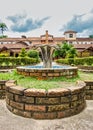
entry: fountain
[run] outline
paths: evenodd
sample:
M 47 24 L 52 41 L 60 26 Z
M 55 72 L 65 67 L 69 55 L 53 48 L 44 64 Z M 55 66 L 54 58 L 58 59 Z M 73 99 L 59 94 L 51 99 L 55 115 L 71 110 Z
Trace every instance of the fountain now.
M 69 78 L 78 76 L 77 75 L 77 71 L 78 71 L 77 67 L 67 66 L 54 65 L 53 67 L 52 62 L 52 58 L 54 50 L 55 49 L 59 49 L 57 45 L 53 43 L 53 40 L 50 44 L 48 41 L 48 32 L 46 31 L 45 39 L 45 43 L 42 43 L 42 42 L 39 44 L 34 45 L 32 46 L 34 50 L 35 49 L 39 48 L 40 51 L 42 56 L 43 66 L 35 65 L 37 66 L 25 66 L 17 67 L 17 72 L 20 74 L 22 74 L 26 76 L 38 77 L 38 79 L 44 79 L 56 77 L 60 77 L 63 76 Z
M 11 80 L 6 83 L 6 105 L 9 110 L 14 114 L 29 118 L 40 119 L 51 119 L 62 118 L 77 114 L 82 111 L 85 107 L 86 106 L 85 97 L 85 83 L 81 82 L 77 82 L 77 85 L 74 87 L 60 88 L 46 90 L 44 89 L 26 88 L 20 87 L 12 82 Z M 36 48 L 35 49 L 39 48 L 41 51 L 43 61 L 43 65 L 29 66 L 25 66 L 17 67 L 17 72 L 26 76 L 34 76 L 39 78 L 37 79 L 45 79 L 50 78 L 63 76 L 68 77 L 73 77 L 77 76 L 77 67 L 65 66 L 63 66 L 52 64 L 52 57 L 54 49 L 57 49 L 56 45 L 48 43 L 48 39 L 46 36 L 46 43 L 40 44 L 32 47 Z

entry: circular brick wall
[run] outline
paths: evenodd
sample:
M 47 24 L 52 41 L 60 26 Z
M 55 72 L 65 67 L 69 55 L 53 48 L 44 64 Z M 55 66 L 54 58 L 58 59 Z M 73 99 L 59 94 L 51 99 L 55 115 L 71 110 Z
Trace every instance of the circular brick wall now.
M 31 76 L 34 77 L 32 76 L 40 78 L 45 78 L 60 77 L 62 76 L 70 78 L 71 77 L 76 77 L 78 73 L 76 72 L 78 72 L 78 68 L 76 67 L 71 67 L 63 69 L 61 68 L 56 69 L 50 68 L 46 68 L 48 69 L 44 68 L 40 69 L 34 68 L 30 69 L 32 68 L 28 69 L 30 68 L 21 67 L 17 67 L 17 71 L 19 75 L 20 74 L 27 76 Z
M 6 84 L 6 101 L 7 107 L 12 113 L 25 117 L 39 119 L 51 119 L 67 117 L 73 115 L 74 115 L 80 112 L 84 109 L 86 103 L 85 100 L 85 83 L 81 82 L 79 82 L 77 86 L 68 88 L 51 89 L 47 91 L 43 89 L 28 89 L 18 86 L 17 86 L 13 83 L 8 81 Z

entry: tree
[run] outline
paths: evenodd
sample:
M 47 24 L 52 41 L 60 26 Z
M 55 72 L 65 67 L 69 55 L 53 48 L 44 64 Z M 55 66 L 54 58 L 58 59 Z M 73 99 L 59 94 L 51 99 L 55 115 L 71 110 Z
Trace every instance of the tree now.
M 77 56 L 77 51 L 74 47 L 70 47 L 72 48 L 68 51 L 67 57 L 70 58 L 75 58 L 73 57 Z
M 0 23 L 0 29 L 3 37 L 3 33 L 7 28 L 7 27 L 5 23 Z
M 26 50 L 24 49 L 26 48 L 22 48 L 20 53 L 19 54 L 20 57 L 25 57 L 27 54 Z
M 89 38 L 93 38 L 93 35 L 89 35 Z
M 60 57 L 64 58 L 68 57 L 69 58 L 74 58 L 75 57 L 77 53 L 76 50 L 72 45 L 65 42 L 62 44 L 58 44 L 58 48 L 60 49 L 55 50 L 54 54 L 54 58 L 55 57 L 61 58 Z

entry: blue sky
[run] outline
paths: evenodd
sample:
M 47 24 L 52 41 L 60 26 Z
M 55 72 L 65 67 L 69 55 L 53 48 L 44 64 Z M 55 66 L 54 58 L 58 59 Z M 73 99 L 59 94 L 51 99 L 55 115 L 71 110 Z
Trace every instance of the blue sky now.
M 87 0 L 89 1 L 81 0 L 0 0 L 0 22 L 5 22 L 8 28 L 8 30 L 5 34 L 12 37 L 20 37 L 21 35 L 25 35 L 29 37 L 34 36 L 39 36 L 45 33 L 45 30 L 48 30 L 50 34 L 54 35 L 55 36 L 63 36 L 64 31 L 69 30 L 73 30 L 77 31 L 79 36 L 87 36 L 93 34 L 93 0 Z

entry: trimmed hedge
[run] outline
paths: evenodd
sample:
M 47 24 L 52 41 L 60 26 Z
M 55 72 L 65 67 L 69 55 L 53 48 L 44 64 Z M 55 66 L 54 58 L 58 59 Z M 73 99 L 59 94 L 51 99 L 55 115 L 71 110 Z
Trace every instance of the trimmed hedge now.
M 27 65 L 32 64 L 39 63 L 39 60 L 36 58 L 22 57 L 17 57 L 19 58 L 13 57 L 0 57 L 0 66 L 4 66 L 5 65 L 10 66 L 8 65 L 12 66 L 23 65 Z
M 70 65 L 68 64 L 72 65 L 70 64 L 79 65 L 93 65 L 93 57 L 85 57 L 83 58 L 72 58 L 64 59 L 60 59 L 56 60 L 57 63 L 66 64 L 67 64 Z

